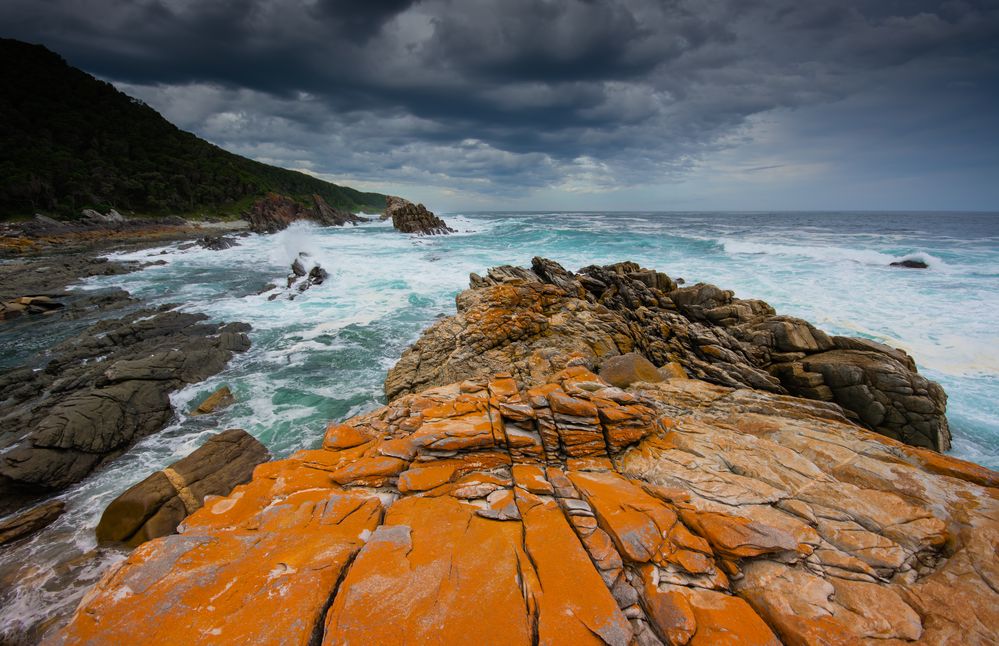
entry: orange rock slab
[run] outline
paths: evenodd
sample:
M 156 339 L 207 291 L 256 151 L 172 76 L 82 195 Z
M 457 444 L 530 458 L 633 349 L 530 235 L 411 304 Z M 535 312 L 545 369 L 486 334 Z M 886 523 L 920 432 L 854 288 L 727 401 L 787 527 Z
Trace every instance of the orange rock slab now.
M 81 604 L 72 623 L 51 640 L 51 644 L 296 644 L 309 645 L 321 610 L 343 570 L 361 546 L 363 533 L 376 529 L 382 514 L 378 499 L 326 489 L 298 492 L 259 513 L 257 528 L 210 532 L 192 531 L 151 541 L 139 547 L 112 575 L 104 578 Z M 203 516 L 214 513 L 207 507 L 197 513 Z M 266 604 L 267 613 L 260 613 L 261 604 Z

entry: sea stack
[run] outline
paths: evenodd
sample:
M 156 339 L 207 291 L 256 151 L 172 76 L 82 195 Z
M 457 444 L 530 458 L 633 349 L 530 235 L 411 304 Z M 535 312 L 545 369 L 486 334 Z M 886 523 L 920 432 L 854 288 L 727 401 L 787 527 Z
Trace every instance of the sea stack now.
M 398 196 L 387 196 L 387 207 L 380 219 L 384 220 L 391 218 L 394 228 L 403 233 L 415 233 L 421 235 L 443 235 L 456 232 L 441 219 L 421 204 L 415 204 Z

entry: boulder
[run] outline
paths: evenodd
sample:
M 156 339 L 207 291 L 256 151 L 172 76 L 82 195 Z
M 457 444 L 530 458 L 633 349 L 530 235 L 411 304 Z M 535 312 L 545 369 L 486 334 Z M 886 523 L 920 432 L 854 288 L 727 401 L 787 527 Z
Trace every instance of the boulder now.
M 153 474 L 128 489 L 112 501 L 105 510 L 96 528 L 97 539 L 100 543 L 123 542 L 133 547 L 145 541 L 173 533 L 184 518 L 202 507 L 207 496 L 225 496 L 236 486 L 250 480 L 254 467 L 270 459 L 267 449 L 257 440 L 241 429 L 230 429 L 214 436 L 188 456 Z
M 65 502 L 57 500 L 53 500 L 13 515 L 0 521 L 0 547 L 26 537 L 53 523 L 65 510 Z
M 599 376 L 605 381 L 617 387 L 625 388 L 636 382 L 658 382 L 664 380 L 656 366 L 638 353 L 632 352 L 622 355 L 608 358 L 600 367 Z
M 236 401 L 228 386 L 222 386 L 211 394 L 196 407 L 192 410 L 191 415 L 196 416 L 210 414 L 234 404 Z
M 421 235 L 444 235 L 455 232 L 444 221 L 428 210 L 421 204 L 414 204 L 402 198 L 394 196 L 387 196 L 387 208 L 380 219 L 386 219 L 391 218 L 394 228 L 405 233 L 415 233 Z

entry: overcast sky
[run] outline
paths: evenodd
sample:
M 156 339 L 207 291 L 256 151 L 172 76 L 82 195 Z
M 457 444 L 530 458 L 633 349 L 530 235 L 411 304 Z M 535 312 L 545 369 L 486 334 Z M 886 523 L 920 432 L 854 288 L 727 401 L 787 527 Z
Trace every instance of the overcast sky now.
M 936 2 L 916 0 L 612 0 L 388 0 L 3 0 L 0 4 L 0 34 L 46 45 L 74 64 L 150 104 L 172 122 L 234 152 L 357 187 L 401 194 L 438 209 L 652 209 L 657 210 L 934 209 L 999 210 L 999 0 Z

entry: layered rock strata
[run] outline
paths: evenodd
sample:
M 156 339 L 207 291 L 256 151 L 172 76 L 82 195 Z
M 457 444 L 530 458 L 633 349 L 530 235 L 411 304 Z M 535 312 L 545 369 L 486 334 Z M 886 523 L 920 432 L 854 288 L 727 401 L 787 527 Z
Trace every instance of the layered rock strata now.
M 220 371 L 235 353 L 249 348 L 248 324 L 207 324 L 205 315 L 184 313 L 162 308 L 158 310 L 140 309 L 122 318 L 100 321 L 78 336 L 53 347 L 51 360 L 40 370 L 27 367 L 7 371 L 0 381 L 0 512 L 19 506 L 26 497 L 58 490 L 83 478 L 106 460 L 121 453 L 139 438 L 159 430 L 174 416 L 168 394 L 184 385 L 198 382 Z
M 425 235 L 444 235 L 456 232 L 440 218 L 420 204 L 414 204 L 402 198 L 394 196 L 387 196 L 387 208 L 380 219 L 391 219 L 395 229 L 401 232 Z
M 556 644 L 991 644 L 999 640 L 996 548 L 999 542 L 999 474 L 857 428 L 835 404 L 681 379 L 616 389 L 578 365 L 527 388 L 506 373 L 400 396 L 387 406 L 329 428 L 322 448 L 258 466 L 251 481 L 189 516 L 176 534 L 144 543 L 93 588 L 66 627 L 48 637 L 48 644 L 130 643 L 381 644 L 424 643 Z
M 682 288 L 668 276 L 627 261 L 607 266 L 589 266 L 573 274 L 550 260 L 535 257 L 531 269 L 507 266 L 492 268 L 485 277 L 472 274 L 471 288 L 456 296 L 458 315 L 438 321 L 407 351 L 389 374 L 384 387 L 388 400 L 430 387 L 509 370 L 522 388 L 544 383 L 565 366 L 577 364 L 599 371 L 610 358 L 635 351 L 657 366 L 680 366 L 687 375 L 724 386 L 799 396 L 837 404 L 851 421 L 908 444 L 944 451 L 950 446 L 950 433 L 945 415 L 946 395 L 940 386 L 918 374 L 914 361 L 905 352 L 866 339 L 830 336 L 802 319 L 779 315 L 765 301 L 737 299 L 732 292 L 705 283 Z
M 236 486 L 250 480 L 254 467 L 270 458 L 268 451 L 259 441 L 241 429 L 229 429 L 212 437 L 202 446 L 184 458 L 153 474 L 128 489 L 112 501 L 105 510 L 96 529 L 96 535 L 99 543 L 120 542 L 134 546 L 151 539 L 173 533 L 184 518 L 199 509 L 209 497 L 227 495 Z

